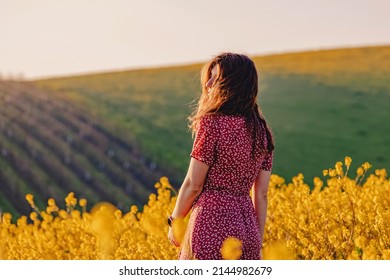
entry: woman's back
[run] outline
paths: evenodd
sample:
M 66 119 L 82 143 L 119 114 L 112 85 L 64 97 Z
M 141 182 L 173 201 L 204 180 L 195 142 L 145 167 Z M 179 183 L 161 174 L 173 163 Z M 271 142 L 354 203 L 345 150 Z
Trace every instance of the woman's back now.
M 255 152 L 253 156 L 252 144 L 253 138 L 251 131 L 246 124 L 244 116 L 210 115 L 202 118 L 199 127 L 191 154 L 192 157 L 210 166 L 201 195 L 197 199 L 194 204 L 186 235 L 183 244 L 180 259 L 222 259 L 221 248 L 224 241 L 229 237 L 233 237 L 242 242 L 242 259 L 259 259 L 260 249 L 260 234 L 255 212 L 249 193 L 253 183 L 260 169 L 270 170 L 272 163 L 272 154 L 262 153 L 260 148 L 265 146 L 266 136 L 261 139 L 257 139 Z
M 264 133 L 262 139 L 256 139 L 254 152 L 252 146 L 253 139 L 252 130 L 248 128 L 244 117 L 239 115 L 210 115 L 202 118 L 196 137 L 191 155 L 193 157 L 208 164 L 210 167 L 204 187 L 204 191 L 212 189 L 222 189 L 231 193 L 244 194 L 249 194 L 250 189 L 260 169 L 267 170 L 271 170 L 272 164 L 272 155 L 265 152 L 261 152 L 261 147 L 266 146 L 267 140 Z

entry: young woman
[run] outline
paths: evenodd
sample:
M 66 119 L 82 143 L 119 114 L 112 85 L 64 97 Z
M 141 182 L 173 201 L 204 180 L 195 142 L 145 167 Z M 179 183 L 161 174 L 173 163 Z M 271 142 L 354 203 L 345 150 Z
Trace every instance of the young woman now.
M 171 227 L 168 234 L 169 241 L 176 246 L 181 246 L 180 259 L 222 259 L 221 248 L 226 238 L 233 237 L 242 242 L 242 250 L 241 259 L 261 259 L 261 252 L 267 209 L 267 194 L 272 165 L 274 147 L 272 134 L 257 104 L 258 84 L 258 75 L 253 61 L 246 55 L 231 53 L 222 53 L 211 60 L 203 67 L 201 77 L 202 92 L 195 111 L 189 118 L 191 128 L 195 137 L 188 171 L 180 190 L 174 210 L 168 220 L 173 221 L 178 218 L 183 218 L 192 210 L 185 236 L 181 245 L 175 238 Z M 252 187 L 252 199 L 249 193 Z

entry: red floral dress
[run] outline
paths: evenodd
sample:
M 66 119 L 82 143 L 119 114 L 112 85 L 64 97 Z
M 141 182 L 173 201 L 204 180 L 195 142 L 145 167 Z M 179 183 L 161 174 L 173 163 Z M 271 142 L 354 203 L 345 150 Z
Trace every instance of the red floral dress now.
M 250 194 L 250 190 L 256 177 L 261 169 L 269 171 L 272 167 L 273 153 L 261 153 L 257 148 L 257 153 L 252 158 L 252 132 L 246 126 L 244 117 L 240 116 L 213 115 L 202 117 L 190 156 L 209 165 L 209 169 L 201 195 L 194 202 L 186 233 L 183 240 L 179 259 L 200 259 L 215 260 L 222 259 L 221 248 L 224 240 L 229 237 L 235 237 L 242 241 L 242 252 L 241 259 L 260 259 L 260 239 L 259 228 Z M 263 139 L 257 141 L 256 145 L 261 145 L 260 141 L 268 141 L 264 135 Z

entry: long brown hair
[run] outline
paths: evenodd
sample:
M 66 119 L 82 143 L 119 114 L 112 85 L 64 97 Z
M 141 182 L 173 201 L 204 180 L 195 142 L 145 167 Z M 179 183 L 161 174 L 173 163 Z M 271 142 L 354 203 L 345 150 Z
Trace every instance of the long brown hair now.
M 194 134 L 198 127 L 200 121 L 203 116 L 212 114 L 225 115 L 240 115 L 244 116 L 247 122 L 253 129 L 253 135 L 255 139 L 264 135 L 264 131 L 267 139 L 267 147 L 261 147 L 269 152 L 274 149 L 274 145 L 272 133 L 257 103 L 258 87 L 258 74 L 254 62 L 246 55 L 227 52 L 218 55 L 204 65 L 201 71 L 201 83 L 202 91 L 193 113 L 189 117 L 189 127 Z M 219 66 L 219 70 L 212 92 L 208 92 L 206 85 L 211 76 L 211 70 L 215 65 Z

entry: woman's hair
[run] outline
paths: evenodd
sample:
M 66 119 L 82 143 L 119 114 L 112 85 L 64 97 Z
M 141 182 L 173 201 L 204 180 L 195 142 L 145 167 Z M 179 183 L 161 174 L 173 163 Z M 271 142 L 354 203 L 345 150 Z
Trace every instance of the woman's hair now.
M 202 92 L 195 108 L 189 119 L 189 126 L 194 135 L 198 127 L 200 121 L 203 116 L 215 114 L 222 115 L 241 115 L 245 117 L 247 122 L 253 129 L 253 135 L 255 139 L 263 136 L 265 132 L 268 141 L 267 147 L 261 147 L 269 152 L 274 149 L 273 137 L 264 117 L 261 112 L 257 103 L 258 87 L 258 77 L 256 68 L 254 62 L 246 55 L 227 52 L 218 55 L 203 66 L 201 73 L 201 82 Z M 214 86 L 209 93 L 206 85 L 211 76 L 211 70 L 216 64 L 220 67 L 216 78 L 214 82 Z

